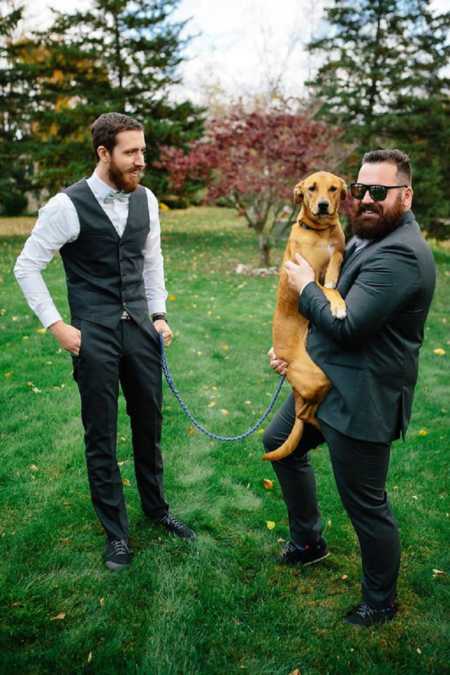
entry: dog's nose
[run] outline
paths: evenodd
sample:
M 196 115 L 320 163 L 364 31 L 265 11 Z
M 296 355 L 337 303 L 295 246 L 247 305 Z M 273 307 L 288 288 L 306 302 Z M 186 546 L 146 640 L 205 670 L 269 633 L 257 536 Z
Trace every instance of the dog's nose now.
M 318 202 L 318 210 L 320 214 L 327 214 L 328 212 L 329 203 L 327 201 L 323 200 L 322 200 Z

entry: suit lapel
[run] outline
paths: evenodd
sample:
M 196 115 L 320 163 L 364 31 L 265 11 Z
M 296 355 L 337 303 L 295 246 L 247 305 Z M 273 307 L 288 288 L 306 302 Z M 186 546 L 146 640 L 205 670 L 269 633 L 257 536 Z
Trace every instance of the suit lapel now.
M 351 240 L 348 250 L 348 254 L 346 253 L 341 271 L 341 273 L 337 288 L 340 292 L 344 294 L 346 293 L 361 265 L 368 256 L 372 255 L 380 242 L 374 242 L 369 244 L 355 253 L 356 243 Z

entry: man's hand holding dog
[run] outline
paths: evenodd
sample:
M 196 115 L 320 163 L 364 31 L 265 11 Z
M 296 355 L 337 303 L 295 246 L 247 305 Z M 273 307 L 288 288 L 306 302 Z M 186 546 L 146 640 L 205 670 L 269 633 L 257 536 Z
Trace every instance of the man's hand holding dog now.
M 301 294 L 307 284 L 315 280 L 315 274 L 313 269 L 306 259 L 298 254 L 295 254 L 295 258 L 296 262 L 291 261 L 287 261 L 284 266 L 288 276 L 288 282 L 289 286 L 300 294 Z
M 277 372 L 282 375 L 286 375 L 287 371 L 288 363 L 278 358 L 275 353 L 272 346 L 268 352 L 269 362 L 271 367 Z

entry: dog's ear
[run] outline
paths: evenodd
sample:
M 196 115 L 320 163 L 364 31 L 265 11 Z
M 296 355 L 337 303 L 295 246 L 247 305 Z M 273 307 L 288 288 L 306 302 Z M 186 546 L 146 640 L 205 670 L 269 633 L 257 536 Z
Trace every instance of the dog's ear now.
M 297 204 L 301 204 L 303 201 L 303 195 L 304 197 L 303 188 L 303 181 L 297 184 L 294 189 L 293 194 L 294 203 Z
M 347 186 L 344 180 L 342 179 L 340 179 L 341 185 L 341 191 L 340 196 L 342 201 L 346 198 L 347 192 Z

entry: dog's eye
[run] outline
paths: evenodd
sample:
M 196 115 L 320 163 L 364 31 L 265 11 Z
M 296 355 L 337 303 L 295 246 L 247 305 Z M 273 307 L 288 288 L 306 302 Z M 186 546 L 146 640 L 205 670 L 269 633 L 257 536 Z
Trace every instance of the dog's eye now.
M 309 186 L 308 190 L 312 192 L 313 191 L 316 189 L 315 186 L 316 185 L 311 185 L 313 186 Z
M 333 192 L 337 191 L 337 187 L 333 186 L 331 188 L 330 186 L 330 191 Z

